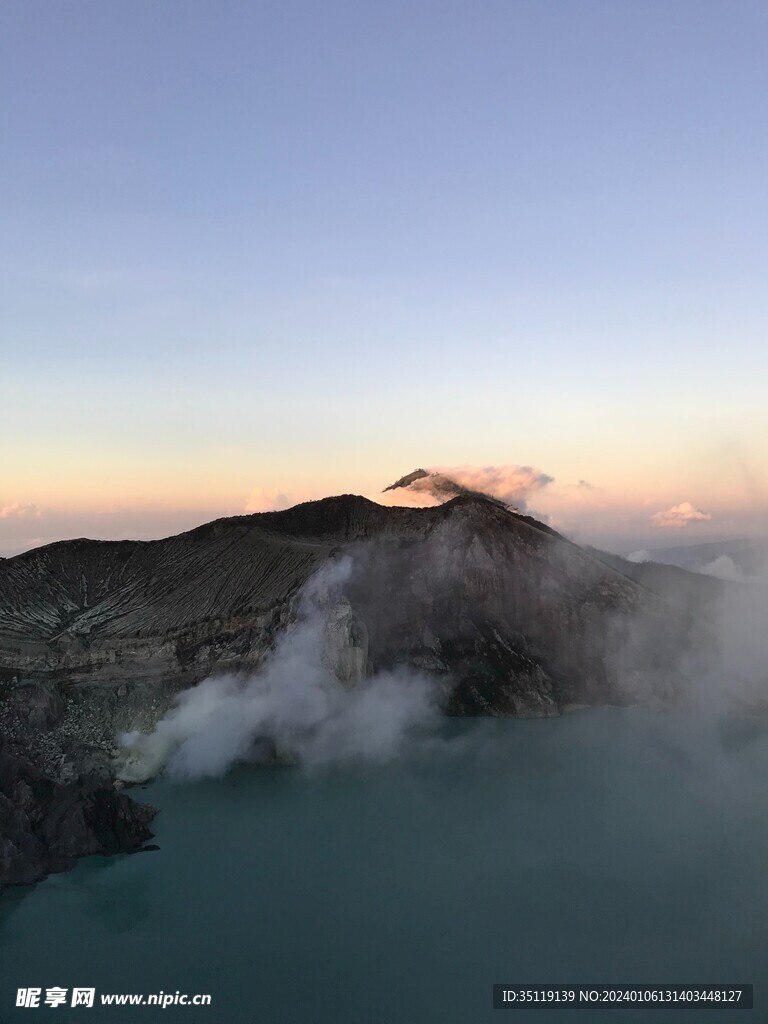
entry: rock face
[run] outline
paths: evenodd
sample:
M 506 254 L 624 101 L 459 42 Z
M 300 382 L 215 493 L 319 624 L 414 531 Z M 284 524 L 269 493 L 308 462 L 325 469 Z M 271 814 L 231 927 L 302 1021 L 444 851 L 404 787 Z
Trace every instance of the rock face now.
M 30 764 L 4 768 L 4 850 L 7 877 L 31 880 L 83 853 L 135 848 L 146 836 L 146 813 L 109 790 L 116 734 L 135 729 L 149 732 L 180 690 L 216 672 L 256 671 L 286 625 L 294 619 L 302 586 L 322 565 L 349 553 L 354 566 L 341 601 L 328 615 L 327 654 L 343 687 L 357 685 L 372 672 L 404 665 L 440 678 L 448 714 L 555 715 L 564 703 L 669 702 L 682 686 L 678 654 L 692 627 L 688 609 L 656 595 L 650 587 L 569 542 L 544 525 L 474 494 L 429 509 L 389 508 L 349 495 L 299 505 L 287 511 L 223 519 L 176 537 L 154 542 L 65 541 L 0 561 L 0 731 L 8 750 L 24 749 Z
M 367 626 L 354 612 L 348 598 L 342 598 L 340 602 L 328 612 L 325 630 L 325 656 L 328 666 L 345 689 L 360 685 L 366 677 L 369 661 L 369 640 Z
M 9 885 L 33 883 L 54 872 L 71 868 L 79 857 L 91 854 L 111 854 L 138 850 L 152 835 L 149 825 L 156 812 L 154 808 L 137 803 L 114 789 L 109 780 L 79 778 L 67 783 L 56 782 L 43 774 L 20 755 L 17 750 L 0 741 L 0 890 Z

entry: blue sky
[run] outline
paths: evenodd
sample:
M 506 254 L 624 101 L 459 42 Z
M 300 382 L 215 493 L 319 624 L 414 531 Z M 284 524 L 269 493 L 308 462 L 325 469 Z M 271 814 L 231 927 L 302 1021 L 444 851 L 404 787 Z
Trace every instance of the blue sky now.
M 254 487 L 300 499 L 343 490 L 371 493 L 416 465 L 532 464 L 556 478 L 546 512 L 562 527 L 588 534 L 639 532 L 651 513 L 687 500 L 712 512 L 696 531 L 756 532 L 766 512 L 766 326 L 768 7 L 756 2 L 284 2 L 25 2 L 0 7 L 0 340 L 5 396 L 0 408 L 0 508 L 35 509 L 31 523 L 21 513 L 0 517 L 0 550 L 88 527 L 99 509 L 110 508 L 109 531 L 149 535 L 214 514 L 242 512 Z M 576 509 L 567 495 L 580 478 L 603 496 Z

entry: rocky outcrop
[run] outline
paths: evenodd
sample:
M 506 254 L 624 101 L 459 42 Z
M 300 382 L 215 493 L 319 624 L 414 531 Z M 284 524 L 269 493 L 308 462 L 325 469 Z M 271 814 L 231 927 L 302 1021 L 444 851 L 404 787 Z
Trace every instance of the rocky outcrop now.
M 348 599 L 344 597 L 335 606 L 328 610 L 326 620 L 324 654 L 328 665 L 338 681 L 347 689 L 358 685 L 366 678 L 369 661 L 369 646 L 368 631 L 364 622 L 355 614 Z
M 7 886 L 32 883 L 43 879 L 50 873 L 69 869 L 81 856 L 136 851 L 152 836 L 149 825 L 156 812 L 153 807 L 137 803 L 124 794 L 115 790 L 109 779 L 79 777 L 67 783 L 56 782 L 44 774 L 21 755 L 19 751 L 0 740 L 0 890 Z

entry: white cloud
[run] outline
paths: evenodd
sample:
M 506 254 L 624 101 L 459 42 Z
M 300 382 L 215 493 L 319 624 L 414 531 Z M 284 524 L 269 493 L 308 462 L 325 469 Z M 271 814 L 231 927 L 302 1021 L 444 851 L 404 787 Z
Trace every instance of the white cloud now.
M 689 502 L 683 502 L 665 511 L 660 511 L 651 516 L 651 523 L 660 528 L 683 528 L 694 522 L 711 520 L 711 515 L 696 508 Z
M 278 491 L 258 487 L 254 487 L 246 502 L 244 510 L 246 514 L 283 510 L 296 503 L 287 495 Z
M 0 519 L 41 519 L 42 513 L 35 504 L 28 504 L 22 505 L 18 503 L 14 503 L 0 508 Z
M 418 504 L 437 504 L 467 492 L 484 494 L 525 510 L 528 497 L 553 482 L 553 478 L 534 467 L 517 465 L 479 466 L 464 465 L 455 467 L 434 467 L 416 470 L 387 487 L 385 491 L 399 491 L 396 500 L 400 504 L 403 490 L 419 497 Z

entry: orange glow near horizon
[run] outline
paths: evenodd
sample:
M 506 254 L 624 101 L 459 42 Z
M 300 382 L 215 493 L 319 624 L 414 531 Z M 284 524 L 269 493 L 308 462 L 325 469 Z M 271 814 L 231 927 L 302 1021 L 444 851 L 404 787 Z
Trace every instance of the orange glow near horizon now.
M 0 482 L 0 554 L 67 536 L 164 536 L 219 517 L 271 510 L 339 493 L 359 493 L 380 504 L 414 506 L 436 503 L 429 495 L 400 490 L 383 492 L 383 488 L 416 466 L 410 463 L 380 456 L 370 462 L 348 457 L 329 466 L 297 458 L 257 457 L 239 446 L 207 448 L 194 458 L 187 453 L 172 459 L 163 450 L 143 456 L 129 450 L 111 456 L 104 448 L 54 444 L 40 457 L 28 443 L 13 451 Z M 569 534 L 589 536 L 646 534 L 662 543 L 673 531 L 657 528 L 651 517 L 687 502 L 710 517 L 675 530 L 674 535 L 687 537 L 761 532 L 766 505 L 765 494 L 755 482 L 761 478 L 744 460 L 719 453 L 709 464 L 702 453 L 686 462 L 678 454 L 662 459 L 649 452 L 619 458 L 604 448 L 589 459 L 547 459 L 547 451 L 533 464 L 555 479 L 528 495 L 527 510 Z

